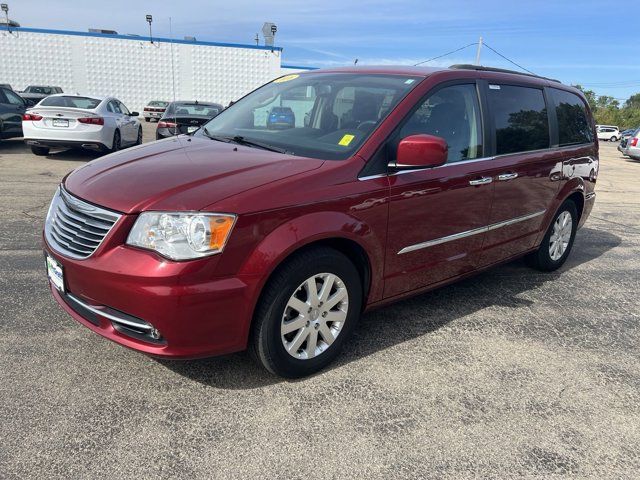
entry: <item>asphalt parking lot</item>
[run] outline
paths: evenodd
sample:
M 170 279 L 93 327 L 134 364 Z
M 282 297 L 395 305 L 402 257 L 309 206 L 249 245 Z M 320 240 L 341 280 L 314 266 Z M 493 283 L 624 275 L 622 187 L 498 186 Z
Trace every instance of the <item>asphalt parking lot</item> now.
M 640 462 L 640 165 L 619 155 L 614 144 L 602 143 L 596 205 L 587 225 L 578 233 L 572 255 L 560 271 L 548 275 L 532 271 L 520 260 L 459 283 L 365 315 L 336 365 L 318 375 L 301 381 L 284 381 L 266 374 L 243 353 L 209 360 L 182 362 L 158 361 L 106 341 L 72 320 L 58 307 L 48 291 L 40 243 L 40 229 L 52 194 L 63 175 L 92 158 L 72 151 L 35 158 L 19 139 L 0 143 L 0 207 L 2 226 L 0 249 L 0 478 L 493 478 L 574 476 L 580 478 L 637 478 Z M 145 142 L 153 139 L 155 124 L 145 124 Z

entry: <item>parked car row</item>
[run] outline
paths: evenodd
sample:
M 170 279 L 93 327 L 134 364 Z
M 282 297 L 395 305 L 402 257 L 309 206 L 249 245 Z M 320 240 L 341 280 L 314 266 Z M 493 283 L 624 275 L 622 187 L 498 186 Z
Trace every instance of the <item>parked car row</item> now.
M 637 128 L 627 135 L 623 136 L 622 140 L 618 146 L 618 150 L 624 155 L 629 157 L 635 160 L 640 160 L 640 128 Z
M 112 96 L 103 97 L 61 93 L 60 87 L 28 87 L 30 96 L 45 95 L 31 107 L 30 101 L 17 93 L 8 85 L 0 86 L 0 139 L 22 137 L 36 155 L 48 155 L 51 148 L 77 148 L 102 152 L 113 152 L 125 147 L 142 143 L 142 126 L 138 119 L 139 113 L 130 111 L 121 101 Z M 193 133 L 202 125 L 220 113 L 224 108 L 220 103 L 189 101 L 170 102 L 154 100 L 144 108 L 144 120 L 158 119 L 156 138 L 160 139 L 176 135 Z M 60 90 L 60 93 L 48 94 L 52 91 L 45 88 Z

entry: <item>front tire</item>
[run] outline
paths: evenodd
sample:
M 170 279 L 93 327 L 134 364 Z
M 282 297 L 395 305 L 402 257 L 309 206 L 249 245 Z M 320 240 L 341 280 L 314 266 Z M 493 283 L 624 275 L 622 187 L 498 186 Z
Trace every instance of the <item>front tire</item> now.
M 150 122 L 151 119 L 149 117 L 145 117 L 145 122 Z
M 39 156 L 46 156 L 49 154 L 50 150 L 49 148 L 45 147 L 31 146 L 31 150 L 34 155 Z
M 143 142 L 143 135 L 142 128 L 141 126 L 138 130 L 137 139 L 135 145 L 141 145 Z
M 362 284 L 359 273 L 348 257 L 333 249 L 319 246 L 296 254 L 279 267 L 265 287 L 256 310 L 249 347 L 253 356 L 270 372 L 286 378 L 298 378 L 312 374 L 324 368 L 336 358 L 344 342 L 348 338 L 359 318 L 362 304 Z
M 529 266 L 541 271 L 553 271 L 561 267 L 568 257 L 574 242 L 578 221 L 578 215 L 575 203 L 571 200 L 566 200 L 560 207 L 556 213 L 537 251 L 530 254 L 525 258 Z
M 610 139 L 611 142 L 616 142 L 618 140 L 616 136 L 612 136 Z

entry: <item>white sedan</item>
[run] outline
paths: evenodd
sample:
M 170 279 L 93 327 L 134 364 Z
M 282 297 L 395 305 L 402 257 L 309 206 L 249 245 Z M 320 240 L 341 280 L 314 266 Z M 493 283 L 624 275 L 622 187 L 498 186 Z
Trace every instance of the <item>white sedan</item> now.
M 142 143 L 142 126 L 138 119 L 138 112 L 130 112 L 123 103 L 113 97 L 99 97 L 64 94 L 58 94 L 47 97 L 25 112 L 22 124 L 24 139 L 35 155 L 48 155 L 50 148 L 80 148 L 98 151 L 114 152 L 123 147 Z

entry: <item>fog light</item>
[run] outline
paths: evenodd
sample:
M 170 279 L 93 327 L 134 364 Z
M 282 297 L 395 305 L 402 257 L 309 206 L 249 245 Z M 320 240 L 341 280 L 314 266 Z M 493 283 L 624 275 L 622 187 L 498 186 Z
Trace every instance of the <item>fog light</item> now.
M 155 340 L 157 340 L 161 338 L 161 334 L 160 333 L 157 329 L 153 328 L 149 333 L 150 337 L 154 339 Z

